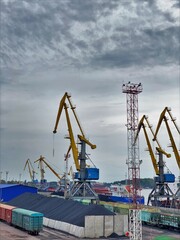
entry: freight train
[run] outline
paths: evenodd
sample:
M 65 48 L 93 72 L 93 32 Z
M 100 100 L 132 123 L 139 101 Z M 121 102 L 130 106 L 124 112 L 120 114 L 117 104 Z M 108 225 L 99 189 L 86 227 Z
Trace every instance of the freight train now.
M 28 210 L 4 204 L 1 204 L 0 202 L 0 220 L 4 221 L 13 226 L 17 227 L 26 231 L 30 234 L 33 235 L 38 235 L 39 233 L 43 228 L 43 214 L 38 212 Z
M 148 225 L 160 227 L 162 228 L 173 229 L 180 231 L 180 216 L 179 214 L 169 213 L 155 212 L 145 211 L 141 211 L 141 220 L 143 224 Z
M 155 209 L 148 206 L 149 209 L 142 209 L 141 212 L 141 220 L 143 225 L 147 225 L 154 226 L 167 229 L 172 230 L 172 229 L 180 232 L 180 213 L 179 209 L 173 210 L 175 209 L 163 208 L 159 208 Z M 102 205 L 111 211 L 112 211 L 118 214 L 129 214 L 129 209 L 130 209 L 134 206 L 130 204 L 114 203 L 112 203 L 100 202 L 101 204 Z

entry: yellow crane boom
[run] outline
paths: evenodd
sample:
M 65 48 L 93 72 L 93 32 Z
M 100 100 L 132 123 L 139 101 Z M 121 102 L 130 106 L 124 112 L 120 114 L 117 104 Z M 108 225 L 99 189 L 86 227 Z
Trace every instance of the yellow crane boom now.
M 178 132 L 180 135 L 180 131 L 176 123 L 174 118 L 172 116 L 170 108 L 166 107 L 165 108 L 160 115 L 160 116 L 157 126 L 154 136 L 153 140 L 155 141 L 157 139 L 157 135 L 161 126 L 163 120 L 164 120 L 168 134 L 171 142 L 171 146 L 172 146 L 175 157 L 179 168 L 180 168 L 180 155 L 177 148 L 171 131 L 170 127 L 168 123 L 168 118 L 166 117 L 166 113 L 168 113 Z
M 38 162 L 39 160 L 39 164 L 40 162 L 42 167 L 42 161 L 54 174 L 61 180 L 62 177 L 48 164 L 45 160 L 45 158 L 41 155 L 39 159 L 34 162 Z M 44 176 L 42 176 L 43 178 L 44 180 Z
M 75 110 L 75 105 L 74 107 L 70 99 L 71 97 L 71 95 L 66 92 L 65 93 L 60 102 L 58 111 L 57 115 L 54 129 L 53 133 L 56 133 L 57 131 L 57 129 L 60 118 L 62 111 L 66 100 L 67 98 L 69 103 L 75 118 L 80 130 L 82 135 L 85 136 L 85 135 L 82 128 L 79 120 L 77 116 L 77 114 Z
M 83 141 L 91 147 L 91 149 L 95 149 L 96 147 L 97 146 L 93 144 L 83 136 L 79 135 L 78 134 L 78 139 L 79 137 L 80 141 Z
M 64 103 L 64 106 L 66 117 L 68 128 L 69 134 L 71 145 L 73 156 L 75 164 L 77 170 L 80 170 L 80 167 L 78 157 L 78 149 L 76 145 L 73 132 L 71 124 L 70 119 L 67 108 L 68 108 L 66 103 Z
M 146 141 L 147 142 L 148 150 L 150 154 L 152 162 L 156 175 L 159 175 L 159 170 L 156 158 L 155 157 L 153 150 L 151 146 L 151 145 L 146 129 L 146 127 L 144 123 L 145 120 L 147 124 L 150 129 L 152 134 L 154 137 L 154 131 L 153 133 L 152 127 L 149 122 L 148 119 L 149 118 L 145 115 L 144 114 L 140 121 L 138 125 L 138 130 L 137 130 L 134 142 L 134 144 L 137 140 L 138 136 L 141 129 L 142 128 L 143 128 Z M 158 147 L 156 147 L 156 150 L 159 152 L 164 153 L 162 154 L 166 155 L 166 157 L 170 158 L 171 156 L 171 154 L 166 153 L 161 147 L 158 140 L 156 140 L 156 141 L 158 145 Z

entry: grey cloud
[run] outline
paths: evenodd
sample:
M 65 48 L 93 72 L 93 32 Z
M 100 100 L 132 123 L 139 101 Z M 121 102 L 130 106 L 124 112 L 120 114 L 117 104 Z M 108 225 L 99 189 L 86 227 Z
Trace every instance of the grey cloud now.
M 88 47 L 87 43 L 86 42 L 81 40 L 82 41 L 76 41 L 76 45 L 81 49 L 87 49 Z
M 178 0 L 176 0 L 176 1 L 173 6 L 175 8 L 180 8 L 180 1 Z
M 79 0 L 73 1 L 69 0 L 68 2 L 67 0 L 67 6 L 70 10 L 70 15 L 69 15 L 73 20 L 81 22 L 86 22 L 93 21 L 93 22 L 97 20 L 97 17 L 111 15 L 113 10 L 117 8 L 119 5 L 120 4 L 118 0 L 110 0 L 112 1 L 106 0 L 93 0 L 89 1 Z M 124 4 L 124 2 L 121 3 Z
M 92 65 L 102 67 L 128 67 L 134 65 L 142 65 L 146 66 L 151 65 L 156 65 L 156 64 L 160 65 L 176 63 L 178 64 L 179 58 L 179 26 L 174 26 L 163 30 L 159 30 L 147 29 L 142 32 L 141 35 L 136 35 L 136 32 L 132 32 L 131 38 L 128 37 L 126 43 L 126 38 L 121 36 L 117 34 L 113 36 L 113 40 L 117 42 L 116 46 L 120 46 L 114 50 L 105 52 L 106 53 L 98 54 L 92 59 Z
M 177 48 L 177 28 L 173 27 L 163 31 L 159 30 L 149 30 L 143 25 L 150 21 L 153 21 L 153 17 L 159 21 L 163 18 L 173 23 L 175 21 L 169 13 L 162 13 L 157 8 L 155 2 L 151 3 L 150 9 L 142 4 L 147 3 L 147 1 L 140 1 L 136 4 L 141 4 L 133 8 L 130 2 L 124 1 L 120 4 L 119 1 L 98 1 L 94 0 L 90 1 L 85 1 L 81 0 L 75 1 L 60 1 L 56 0 L 52 1 L 25 1 L 16 1 L 12 2 L 7 5 L 2 2 L 1 13 L 1 40 L 2 44 L 1 53 L 3 66 L 16 66 L 22 67 L 31 63 L 35 65 L 49 65 L 49 68 L 53 64 L 58 66 L 58 62 L 62 62 L 60 67 L 64 67 L 66 63 L 75 66 L 80 65 L 84 66 L 89 64 L 89 68 L 95 65 L 100 68 L 104 62 L 106 67 L 118 66 L 121 67 L 131 65 L 134 60 L 139 64 L 148 64 L 153 62 L 154 57 L 154 64 L 161 62 L 163 58 L 174 61 L 178 58 L 175 55 Z M 126 15 L 127 22 L 121 21 L 117 15 L 117 24 L 113 26 L 107 21 L 102 24 L 102 30 L 99 26 L 99 21 L 106 15 L 110 16 L 114 13 L 112 11 L 122 7 L 138 14 L 138 18 L 130 15 Z M 71 29 L 75 22 L 82 23 L 85 29 L 83 39 L 79 36 L 75 36 Z M 96 22 L 95 26 L 88 25 L 90 22 Z M 108 49 L 109 44 L 114 45 L 112 49 Z M 170 51 L 162 51 L 163 46 Z M 113 32 L 108 36 L 109 30 Z M 170 43 L 173 48 L 168 48 Z M 103 32 L 99 37 L 99 32 Z M 144 18 L 143 22 L 140 21 Z M 146 60 L 140 61 L 145 58 Z
M 165 14 L 164 12 L 164 16 L 166 20 L 172 23 L 175 23 L 176 21 L 176 20 L 170 13 L 166 12 Z

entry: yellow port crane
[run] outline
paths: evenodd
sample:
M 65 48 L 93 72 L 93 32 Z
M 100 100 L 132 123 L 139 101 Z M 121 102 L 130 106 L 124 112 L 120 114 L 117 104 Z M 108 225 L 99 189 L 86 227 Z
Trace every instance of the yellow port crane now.
M 95 180 L 99 179 L 99 169 L 95 168 L 86 168 L 86 161 L 87 157 L 86 150 L 86 144 L 90 146 L 92 150 L 93 149 L 97 146 L 93 144 L 86 138 L 82 128 L 79 120 L 75 111 L 75 107 L 73 105 L 71 101 L 71 95 L 66 92 L 65 93 L 60 102 L 59 107 L 53 132 L 55 134 L 57 131 L 57 129 L 62 112 L 63 108 L 65 110 L 66 120 L 67 123 L 69 136 L 68 137 L 70 141 L 70 144 L 68 152 L 72 149 L 72 151 L 73 157 L 77 172 L 75 174 L 75 179 L 79 180 L 75 181 L 69 192 L 69 194 L 68 198 L 74 198 L 78 196 L 78 198 L 86 198 L 86 197 L 97 200 L 97 195 L 93 190 L 91 186 L 90 180 Z M 79 128 L 80 132 L 77 136 L 81 146 L 81 150 L 79 153 L 77 145 L 74 138 L 74 135 L 71 122 L 70 120 L 70 116 L 68 110 L 68 106 L 66 102 L 67 99 L 69 103 L 77 124 Z
M 34 169 L 30 160 L 31 159 L 27 159 L 24 167 L 24 172 L 27 166 L 28 168 L 29 174 L 32 182 L 34 182 L 35 178 L 35 175 L 36 173 Z
M 150 154 L 152 162 L 156 175 L 159 175 L 159 169 L 158 164 L 156 159 L 152 148 L 151 145 L 146 129 L 146 127 L 144 123 L 145 120 L 154 138 L 154 133 L 152 129 L 152 125 L 149 123 L 148 118 L 146 115 L 143 115 L 143 116 L 139 122 L 138 127 L 138 129 L 136 133 L 135 140 L 134 142 L 136 142 L 140 131 L 141 129 L 142 128 L 143 128 L 146 141 L 147 142 L 148 150 Z M 157 148 L 156 146 L 156 149 L 158 152 L 163 154 L 166 155 L 167 158 L 170 158 L 171 156 L 171 154 L 166 153 L 161 147 L 159 142 L 156 138 L 156 142 L 158 146 Z
M 163 111 L 161 112 L 157 126 L 154 137 L 153 141 L 157 139 L 157 135 L 161 126 L 161 125 L 163 121 L 164 120 L 169 137 L 171 144 L 171 146 L 173 150 L 177 164 L 180 170 L 180 155 L 176 146 L 176 144 L 172 134 L 170 126 L 168 122 L 168 117 L 166 116 L 166 112 L 170 117 L 170 118 L 174 125 L 179 135 L 180 133 L 180 132 L 179 128 L 176 123 L 176 119 L 172 116 L 171 112 L 171 108 L 165 107 Z M 179 209 L 180 207 L 179 195 L 180 191 L 180 186 L 178 186 L 177 190 L 173 197 L 173 199 L 171 205 L 171 206 Z
M 157 138 L 157 135 L 158 133 L 163 120 L 164 120 L 169 137 L 171 142 L 171 146 L 172 146 L 175 157 L 179 168 L 180 168 L 180 155 L 176 146 L 171 130 L 168 122 L 168 118 L 166 117 L 166 113 L 168 113 L 178 133 L 180 134 L 180 131 L 175 121 L 177 119 L 173 118 L 173 117 L 171 113 L 171 109 L 167 107 L 165 107 L 160 116 L 157 126 L 154 136 L 154 142 Z
M 158 140 L 156 138 L 156 142 L 158 146 L 156 149 L 158 153 L 159 157 L 159 160 L 157 161 L 152 148 L 151 145 L 146 129 L 146 125 L 144 123 L 145 120 L 147 124 L 150 129 L 154 139 L 154 133 L 150 124 L 146 115 L 143 115 L 138 125 L 137 134 L 136 132 L 135 141 L 136 143 L 141 128 L 143 128 L 148 148 L 151 158 L 154 169 L 157 176 L 153 179 L 155 179 L 155 183 L 154 187 L 148 197 L 148 201 L 147 204 L 149 205 L 150 201 L 153 206 L 161 206 L 165 203 L 166 207 L 169 203 L 169 199 L 173 199 L 174 194 L 168 185 L 168 182 L 174 182 L 175 177 L 174 174 L 165 174 L 164 171 L 164 167 L 163 156 L 164 154 L 167 158 L 171 158 L 171 154 L 167 153 L 162 149 L 160 144 Z M 162 200 L 166 199 L 165 200 L 165 201 Z
M 54 173 L 56 177 L 60 180 L 64 177 L 62 175 L 62 177 L 48 164 L 46 160 L 45 162 L 45 156 L 44 158 L 41 154 L 40 157 L 40 158 L 33 162 L 39 162 L 41 173 L 41 180 L 44 180 L 44 172 L 45 174 L 43 163 Z
M 73 156 L 77 172 L 78 171 L 80 170 L 80 164 L 78 158 L 79 152 L 78 154 L 78 149 L 76 145 L 73 132 L 69 114 L 68 111 L 68 106 L 66 103 L 66 99 L 67 99 L 69 103 L 75 118 L 80 130 L 81 134 L 82 135 L 78 135 L 78 139 L 81 141 L 85 142 L 87 144 L 92 148 L 90 149 L 95 149 L 96 147 L 97 146 L 93 144 L 88 140 L 87 140 L 84 133 L 79 120 L 75 111 L 75 108 L 72 103 L 70 99 L 71 97 L 71 95 L 66 92 L 60 102 L 55 125 L 53 132 L 54 134 L 57 133 L 57 130 L 59 122 L 63 108 L 64 108 L 66 117 L 69 134 L 70 143 L 69 152 L 72 149 Z

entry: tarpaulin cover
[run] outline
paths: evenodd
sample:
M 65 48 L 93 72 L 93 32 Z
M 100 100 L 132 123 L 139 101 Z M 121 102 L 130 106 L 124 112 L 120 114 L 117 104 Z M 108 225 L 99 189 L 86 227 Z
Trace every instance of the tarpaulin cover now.
M 9 205 L 12 205 L 17 207 L 39 212 L 44 214 L 44 217 L 51 219 L 69 223 L 75 225 L 84 227 L 85 223 L 85 216 L 110 215 L 115 215 L 115 213 L 114 213 L 102 206 L 94 204 L 87 205 L 83 205 L 82 203 L 76 201 L 70 200 L 66 200 L 62 198 L 51 197 L 47 197 L 40 194 L 25 193 L 8 202 Z

